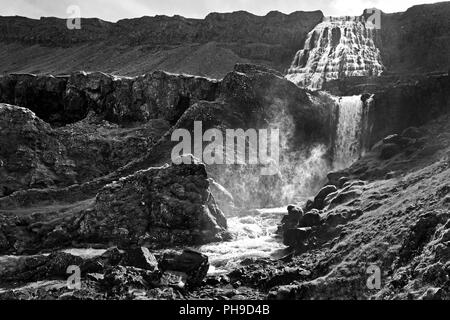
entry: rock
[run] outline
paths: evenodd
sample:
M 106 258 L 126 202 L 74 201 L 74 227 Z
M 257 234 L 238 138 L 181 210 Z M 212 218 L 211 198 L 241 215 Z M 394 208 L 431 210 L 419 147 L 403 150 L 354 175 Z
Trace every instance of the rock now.
M 66 149 L 55 137 L 52 128 L 46 123 L 37 117 L 34 113 L 27 109 L 11 105 L 4 104 L 0 104 L 0 157 L 3 161 L 3 165 L 0 169 L 0 197 L 8 196 L 14 192 L 20 190 L 33 188 L 54 187 L 63 184 L 70 184 L 75 182 L 74 163 L 68 159 Z
M 415 127 L 409 127 L 402 132 L 401 136 L 406 138 L 417 139 L 421 138 L 426 135 L 426 134 L 423 129 L 422 129 Z
M 147 248 L 143 247 L 138 247 L 134 248 L 130 248 L 125 251 L 125 255 L 121 263 L 126 266 L 130 266 L 151 271 L 155 271 L 158 270 L 158 263 L 155 257 Z
M 185 286 L 187 282 L 187 278 L 188 278 L 187 274 L 183 272 L 171 271 L 164 271 L 162 275 L 160 282 L 160 285 L 170 287 L 181 289 L 183 289 Z
M 238 209 L 236 208 L 233 195 L 225 188 L 214 180 L 215 179 L 209 178 L 211 192 L 216 202 L 220 208 L 227 217 L 234 216 L 238 214 Z
M 264 72 L 265 73 L 270 73 L 282 78 L 284 75 L 280 72 L 263 65 L 249 64 L 248 64 L 239 63 L 235 65 L 234 70 L 237 72 L 248 74 Z
M 443 203 L 446 205 L 450 205 L 450 195 L 448 195 L 446 196 L 445 197 L 443 200 Z
M 298 289 L 298 285 L 286 285 L 284 286 L 276 287 L 271 290 L 268 295 L 268 300 L 295 300 L 296 296 L 296 292 Z
M 159 267 L 163 272 L 170 271 L 181 272 L 186 274 L 186 282 L 191 286 L 196 286 L 200 285 L 204 278 L 206 277 L 209 267 L 208 257 L 196 251 L 190 249 L 186 249 L 181 252 L 173 251 L 166 252 L 163 256 L 159 263 Z
M 303 210 L 299 207 L 295 205 L 290 205 L 287 207 L 288 213 L 288 215 L 286 215 L 282 218 L 281 223 L 280 231 L 283 232 L 286 230 L 297 227 L 298 223 L 300 219 L 303 215 Z
M 64 252 L 56 252 L 46 256 L 42 255 L 34 256 L 27 256 L 15 258 L 0 263 L 0 278 L 5 282 L 28 282 L 52 279 L 67 279 L 67 268 L 72 265 L 81 267 L 83 263 L 83 259 Z
M 325 201 L 327 205 L 327 209 L 332 209 L 336 207 L 337 206 L 348 203 L 352 200 L 359 198 L 362 194 L 362 190 L 358 189 L 351 189 L 347 190 L 343 189 L 342 191 L 338 192 L 339 193 L 330 199 L 329 198 L 329 203 L 328 205 L 328 201 Z M 335 194 L 330 194 L 333 195 Z
M 387 173 L 385 177 L 387 179 L 391 179 L 396 177 L 398 173 L 395 171 L 391 171 Z
M 328 185 L 332 185 L 339 186 L 339 182 L 341 178 L 349 176 L 348 175 L 348 174 L 344 172 L 340 171 L 341 172 L 331 172 L 327 174 L 328 184 Z
M 442 300 L 444 294 L 442 289 L 440 288 L 429 288 L 420 298 L 420 300 Z
M 347 191 L 355 187 L 360 187 L 366 185 L 366 182 L 362 180 L 352 180 L 354 181 L 350 181 L 346 182 L 343 186 L 343 190 L 341 191 Z
M 312 210 L 301 217 L 298 223 L 298 227 L 302 228 L 307 227 L 312 227 L 320 225 L 321 221 L 321 217 L 319 211 L 317 210 Z
M 339 179 L 338 182 L 337 186 L 338 188 L 342 188 L 350 179 L 349 177 L 343 177 Z
M 287 285 L 295 281 L 300 281 L 304 280 L 312 274 L 309 271 L 302 268 L 294 267 L 296 268 L 286 267 L 269 278 L 266 285 L 266 288 L 271 288 L 276 286 L 280 286 Z
M 303 210 L 299 207 L 296 205 L 288 205 L 287 210 L 289 215 L 291 216 L 295 216 L 299 217 L 303 215 Z
M 308 239 L 312 232 L 311 228 L 291 228 L 293 229 L 289 229 L 284 233 L 283 238 L 283 243 L 287 246 L 296 246 L 301 245 L 304 241 Z
M 165 119 L 173 125 L 186 109 L 190 107 L 195 101 L 203 100 L 210 101 L 215 99 L 218 81 L 199 77 L 169 74 L 161 71 L 157 71 L 133 78 L 112 76 L 102 72 L 71 72 L 70 76 L 61 77 L 26 75 L 12 75 L 4 77 L 0 83 L 0 94 L 3 88 L 8 88 L 8 92 L 0 96 L 0 101 L 18 105 L 30 109 L 45 121 L 58 126 L 76 122 L 85 118 L 89 111 L 93 111 L 107 120 L 115 123 L 146 122 L 151 119 Z
M 117 248 L 118 247 L 114 247 L 107 250 L 100 256 L 85 260 L 81 266 L 81 271 L 84 273 L 93 273 L 91 274 L 101 273 L 102 275 L 107 268 L 112 266 L 116 266 L 121 263 L 124 258 L 124 253 Z
M 390 144 L 386 144 L 381 148 L 380 159 L 385 160 L 391 159 L 393 157 L 398 154 L 402 151 L 400 146 L 398 144 L 394 144 L 392 143 Z
M 139 171 L 132 175 L 108 185 L 99 192 L 92 210 L 88 210 L 80 223 L 80 227 L 77 232 L 80 239 L 94 239 L 98 242 L 109 242 L 123 246 L 143 245 L 152 248 L 158 248 L 179 245 L 200 244 L 223 239 L 226 235 L 226 220 L 208 190 L 209 185 L 205 165 L 198 163 L 194 163 L 189 165 L 181 164 Z M 186 191 L 182 194 L 175 192 L 173 188 L 177 183 Z
M 333 185 L 327 185 L 321 189 L 317 195 L 314 200 L 314 208 L 321 210 L 324 208 L 324 201 L 327 196 L 332 193 L 336 192 L 338 189 Z M 339 183 L 343 182 L 342 181 L 342 179 L 343 178 L 339 179 Z
M 337 192 L 330 193 L 329 196 L 328 194 L 324 201 L 324 205 L 325 207 L 329 205 L 334 198 L 339 195 L 339 191 L 335 191 Z
M 314 207 L 314 201 L 312 199 L 308 199 L 305 204 L 304 207 L 304 212 L 307 212 L 313 209 Z
M 346 224 L 348 220 L 343 214 L 339 213 L 332 213 L 327 216 L 325 220 L 325 226 L 333 228 L 340 225 Z
M 134 289 L 146 289 L 153 288 L 158 285 L 161 277 L 161 275 L 159 271 L 154 272 L 133 267 L 127 266 L 116 266 L 107 269 L 105 273 L 104 278 L 101 282 L 103 289 L 113 295 L 122 295 L 127 293 Z
M 383 142 L 385 145 L 390 144 L 402 145 L 402 136 L 401 136 L 398 134 L 393 134 L 383 139 Z

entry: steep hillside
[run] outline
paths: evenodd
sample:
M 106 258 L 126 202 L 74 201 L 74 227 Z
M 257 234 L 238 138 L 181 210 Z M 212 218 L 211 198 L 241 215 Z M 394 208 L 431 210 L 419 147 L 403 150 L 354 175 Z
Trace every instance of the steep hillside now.
M 450 14 L 450 2 L 435 3 L 437 4 L 421 5 L 412 7 L 403 13 L 387 14 L 383 14 L 381 18 L 381 52 L 383 62 L 388 72 L 403 73 L 433 72 L 436 71 L 448 71 L 450 67 L 450 19 L 448 18 Z
M 95 19 L 81 19 L 81 30 L 67 30 L 65 19 L 47 18 L 36 20 L 19 17 L 0 17 L 0 58 L 0 73 L 22 72 L 61 74 L 79 70 L 100 71 L 123 75 L 136 75 L 157 70 L 221 78 L 238 62 L 250 62 L 263 63 L 283 72 L 288 67 L 294 54 L 301 46 L 307 33 L 322 19 L 323 15 L 319 10 L 312 12 L 297 12 L 287 15 L 277 12 L 272 12 L 263 17 L 244 12 L 222 14 L 212 13 L 204 19 L 189 19 L 178 16 L 171 17 L 161 16 L 121 20 L 116 23 L 111 23 Z

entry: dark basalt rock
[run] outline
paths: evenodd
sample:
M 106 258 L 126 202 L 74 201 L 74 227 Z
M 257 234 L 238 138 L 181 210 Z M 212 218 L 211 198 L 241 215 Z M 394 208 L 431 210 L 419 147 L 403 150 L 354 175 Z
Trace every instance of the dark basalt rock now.
M 291 228 L 293 229 L 288 229 L 284 234 L 283 243 L 288 246 L 290 246 L 297 247 L 302 245 L 304 241 L 308 239 L 312 232 L 312 228 Z
M 150 247 L 166 247 L 175 245 L 198 244 L 224 239 L 226 232 L 226 220 L 208 190 L 209 184 L 205 166 L 199 163 L 188 165 L 176 165 L 150 169 L 137 172 L 133 175 L 121 179 L 103 188 L 97 196 L 95 204 L 92 210 L 87 210 L 80 225 L 78 232 L 79 236 L 86 239 L 94 239 L 98 242 L 112 242 L 121 245 L 144 244 Z
M 27 75 L 29 74 L 8 75 L 0 77 L 0 102 L 18 105 L 27 108 L 36 113 L 38 117 L 54 125 L 59 126 L 79 121 L 85 118 L 90 110 L 107 120 L 118 124 L 138 122 L 145 122 L 151 119 L 163 119 L 172 124 L 194 103 L 201 100 L 211 101 L 215 99 L 218 86 L 217 81 L 199 77 L 171 74 L 160 71 L 133 78 L 118 77 L 99 72 L 73 72 L 68 76 L 60 77 Z
M 147 270 L 154 271 L 158 269 L 158 263 L 155 256 L 148 249 L 144 247 L 137 247 L 131 248 L 126 250 L 124 257 L 120 264 L 127 266 L 132 266 L 138 268 Z
M 67 157 L 67 149 L 58 139 L 49 125 L 37 117 L 34 113 L 27 109 L 15 106 L 0 103 L 0 160 L 2 164 L 0 167 L 0 197 L 8 195 L 18 190 L 30 188 L 38 188 L 51 187 L 63 184 L 72 184 L 76 181 L 75 164 Z
M 163 272 L 167 271 L 171 271 L 180 272 L 186 274 L 186 280 L 188 285 L 194 286 L 198 286 L 206 276 L 208 271 L 209 267 L 208 257 L 196 251 L 190 249 L 186 249 L 182 252 L 171 251 L 164 253 L 159 263 L 159 267 Z
M 307 227 L 312 227 L 320 225 L 321 221 L 321 217 L 319 212 L 317 211 L 319 210 L 311 210 L 311 211 L 305 214 L 300 218 L 298 223 L 298 227 L 302 228 Z
M 399 145 L 392 143 L 387 144 L 383 145 L 382 150 L 381 148 L 380 158 L 384 160 L 387 160 L 393 157 L 398 154 L 402 151 L 401 147 Z
M 32 256 L 13 258 L 11 258 L 11 263 L 5 262 L 0 263 L 0 278 L 2 282 L 27 282 L 38 281 L 48 279 L 67 279 L 67 268 L 72 265 L 77 266 L 81 266 L 83 263 L 83 259 L 64 252 L 57 252 L 46 256 L 42 255 L 38 256 Z
M 121 296 L 129 294 L 130 290 L 140 290 L 154 288 L 159 285 L 159 282 L 161 275 L 159 271 L 152 271 L 136 268 L 135 267 L 118 265 L 107 269 L 102 280 L 99 281 L 103 289 L 110 295 L 115 296 Z
M 317 210 L 322 210 L 324 206 L 324 201 L 327 196 L 331 193 L 333 193 L 337 191 L 337 190 L 336 186 L 332 185 L 328 185 L 323 188 L 320 191 L 314 199 L 314 208 L 319 209 Z M 339 181 L 339 183 L 343 182 L 341 181 L 342 177 Z

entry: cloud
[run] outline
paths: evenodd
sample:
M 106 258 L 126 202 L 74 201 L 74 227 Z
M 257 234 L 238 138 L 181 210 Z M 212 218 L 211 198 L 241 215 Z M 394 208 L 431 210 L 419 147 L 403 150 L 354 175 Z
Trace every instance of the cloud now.
M 209 12 L 228 12 L 240 10 L 245 10 L 260 15 L 264 15 L 271 11 L 275 10 L 287 13 L 300 10 L 307 11 L 322 10 L 325 15 L 339 16 L 344 15 L 360 15 L 365 8 L 377 7 L 385 12 L 394 12 L 403 11 L 416 4 L 436 2 L 433 0 L 313 0 L 192 0 L 126 0 L 48 0 L 0 0 L 0 15 L 18 15 L 36 18 L 46 16 L 67 17 L 67 8 L 71 5 L 79 5 L 83 17 L 97 17 L 105 20 L 114 21 L 125 18 L 140 17 L 146 15 L 151 16 L 161 14 L 171 16 L 175 14 L 196 18 L 204 18 Z

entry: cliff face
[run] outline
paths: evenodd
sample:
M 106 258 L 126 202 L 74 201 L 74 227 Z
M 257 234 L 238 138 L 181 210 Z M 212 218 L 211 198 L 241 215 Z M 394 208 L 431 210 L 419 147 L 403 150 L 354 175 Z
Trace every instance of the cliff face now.
M 428 72 L 439 71 L 448 71 L 450 64 L 450 22 L 449 18 L 450 10 L 450 2 L 443 2 L 434 4 L 414 6 L 403 13 L 387 14 L 383 14 L 381 18 L 381 53 L 383 62 L 388 72 L 403 73 Z
M 104 115 L 106 120 L 121 124 L 152 119 L 164 119 L 172 123 L 176 122 L 181 115 L 190 105 L 199 100 L 214 100 L 219 82 L 199 77 L 174 75 L 163 72 L 156 72 L 142 76 L 132 78 L 124 77 L 116 77 L 100 72 L 89 73 L 81 72 L 75 72 L 68 76 L 61 77 L 47 76 L 38 76 L 27 74 L 7 75 L 0 78 L 0 102 L 23 106 L 35 112 L 37 116 L 50 123 L 57 126 L 75 122 L 85 118 L 89 110 Z
M 178 16 L 171 17 L 161 16 L 121 20 L 116 23 L 105 22 L 98 19 L 81 19 L 81 30 L 67 30 L 65 19 L 47 18 L 36 20 L 19 17 L 0 17 L 0 41 L 2 45 L 1 53 L 7 57 L 0 64 L 0 72 L 66 73 L 78 70 L 100 70 L 106 72 L 116 72 L 122 75 L 135 75 L 153 71 L 157 69 L 180 73 L 186 73 L 221 78 L 238 62 L 256 62 L 265 64 L 282 71 L 288 67 L 294 54 L 301 47 L 306 35 L 324 16 L 320 11 L 308 12 L 295 12 L 288 15 L 273 11 L 265 16 L 258 16 L 242 11 L 226 14 L 212 13 L 204 19 L 189 19 Z

